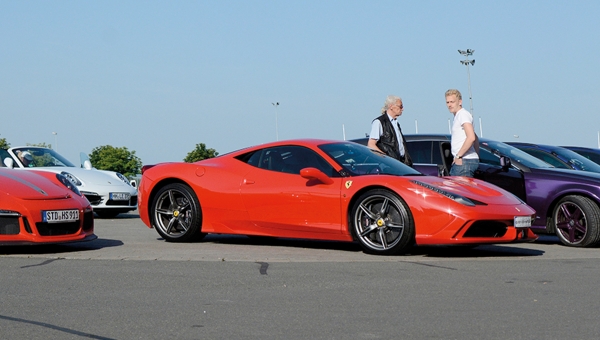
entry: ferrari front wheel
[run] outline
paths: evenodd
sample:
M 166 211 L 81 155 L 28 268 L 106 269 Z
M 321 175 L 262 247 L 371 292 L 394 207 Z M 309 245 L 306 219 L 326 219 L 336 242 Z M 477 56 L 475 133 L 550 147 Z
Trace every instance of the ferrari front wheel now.
M 600 209 L 596 203 L 590 199 L 582 196 L 572 195 L 564 197 L 560 200 L 553 211 L 552 220 L 556 234 L 562 243 L 569 246 L 583 247 L 595 245 L 600 239 Z
M 413 245 L 415 229 L 413 217 L 406 203 L 396 194 L 384 189 L 375 189 L 364 193 L 357 199 L 352 209 L 351 222 L 352 233 L 359 242 L 364 251 L 368 253 L 382 255 L 388 255 L 397 254 L 405 251 Z
M 174 183 L 165 186 L 158 191 L 153 200 L 149 212 L 152 217 L 152 223 L 156 230 L 166 241 L 175 242 L 189 242 L 203 238 L 205 234 L 201 233 L 202 215 L 199 202 L 197 197 L 193 190 L 187 185 L 179 183 Z

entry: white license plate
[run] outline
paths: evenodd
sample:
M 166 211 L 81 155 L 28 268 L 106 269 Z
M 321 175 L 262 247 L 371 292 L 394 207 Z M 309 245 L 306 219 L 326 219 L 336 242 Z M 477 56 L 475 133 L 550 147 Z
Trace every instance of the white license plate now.
M 43 222 L 51 223 L 66 222 L 71 222 L 79 220 L 79 210 L 55 210 L 53 211 L 42 211 L 42 216 Z
M 515 216 L 514 219 L 514 227 L 517 228 L 524 228 L 531 227 L 531 217 L 529 216 Z
M 129 200 L 130 198 L 130 193 L 110 193 L 110 199 L 113 200 L 120 201 L 125 200 Z

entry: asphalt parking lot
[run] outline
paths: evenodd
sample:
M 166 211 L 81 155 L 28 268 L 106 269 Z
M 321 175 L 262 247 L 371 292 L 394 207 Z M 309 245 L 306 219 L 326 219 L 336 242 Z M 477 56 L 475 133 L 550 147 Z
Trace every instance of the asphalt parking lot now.
M 164 242 L 155 231 L 144 226 L 134 212 L 114 219 L 96 219 L 96 241 L 63 245 L 26 247 L 3 247 L 0 251 L 2 302 L 0 309 L 0 338 L 57 339 L 283 339 L 387 339 L 394 338 L 427 339 L 574 339 L 595 338 L 600 331 L 595 315 L 599 309 L 597 279 L 600 273 L 600 248 L 578 249 L 564 247 L 553 237 L 543 237 L 536 243 L 480 246 L 475 248 L 431 247 L 416 248 L 408 255 L 384 257 L 364 254 L 357 244 L 232 236 L 208 236 L 202 243 L 178 244 Z

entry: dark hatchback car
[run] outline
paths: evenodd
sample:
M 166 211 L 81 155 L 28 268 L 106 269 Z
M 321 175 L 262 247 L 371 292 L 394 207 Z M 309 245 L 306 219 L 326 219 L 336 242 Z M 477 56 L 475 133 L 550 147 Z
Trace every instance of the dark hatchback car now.
M 515 142 L 507 142 L 507 144 L 515 147 L 558 168 L 595 172 L 600 173 L 600 165 L 577 153 L 564 147 L 538 144 Z
M 598 164 L 600 164 L 600 149 L 592 148 L 581 147 L 569 146 L 564 146 L 562 147 L 573 151 L 577 153 Z
M 569 246 L 585 247 L 597 245 L 600 241 L 600 174 L 591 172 L 577 171 L 557 168 L 505 143 L 480 138 L 480 164 L 475 177 L 494 184 L 514 194 L 536 210 L 536 217 L 531 229 L 540 234 L 556 234 L 562 243 Z M 423 135 L 405 135 L 409 152 L 417 170 L 428 175 L 447 175 L 452 164 L 453 158 L 450 152 L 450 135 Z M 354 142 L 366 144 L 367 139 L 358 139 Z

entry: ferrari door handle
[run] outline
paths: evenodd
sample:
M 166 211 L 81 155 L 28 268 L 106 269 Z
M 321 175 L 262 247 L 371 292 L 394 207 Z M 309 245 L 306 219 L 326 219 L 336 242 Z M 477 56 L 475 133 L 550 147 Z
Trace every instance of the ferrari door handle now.
M 244 179 L 243 183 L 246 184 L 254 184 L 255 182 L 256 181 L 245 179 Z

